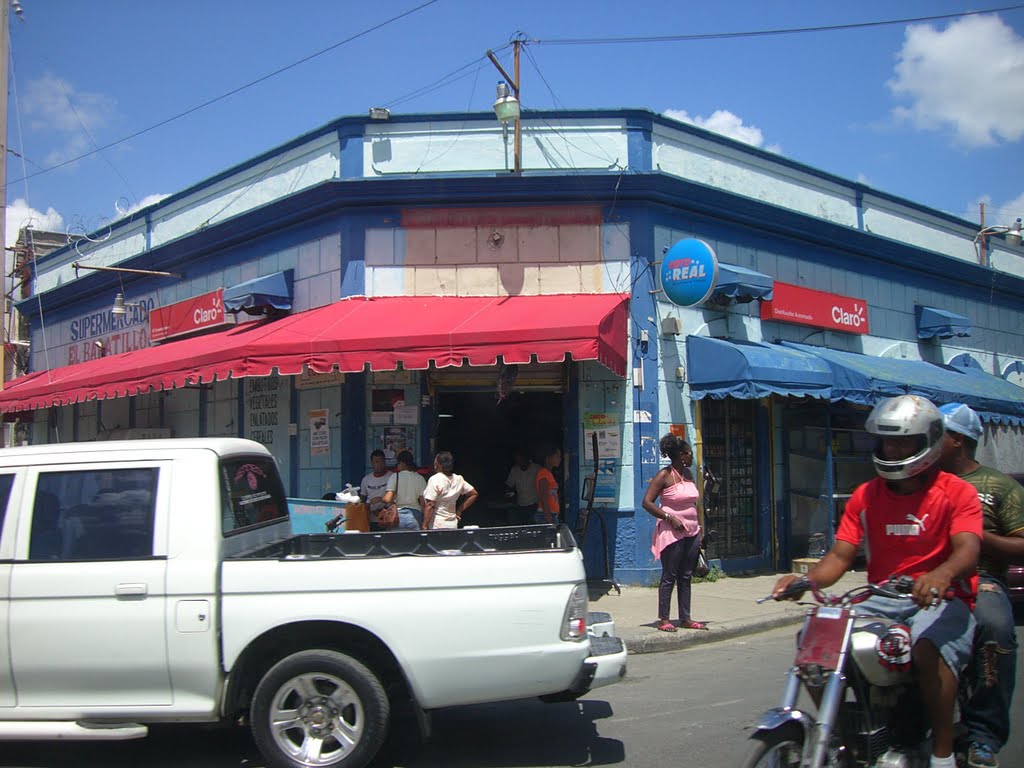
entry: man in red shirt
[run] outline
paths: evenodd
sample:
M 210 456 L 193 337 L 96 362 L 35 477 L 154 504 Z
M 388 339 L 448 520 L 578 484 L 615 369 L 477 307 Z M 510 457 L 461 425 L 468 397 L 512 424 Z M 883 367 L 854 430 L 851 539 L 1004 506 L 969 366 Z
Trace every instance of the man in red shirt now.
M 962 479 L 938 469 L 944 434 L 943 416 L 928 399 L 907 395 L 880 401 L 868 417 L 866 430 L 877 439 L 872 459 L 879 477 L 858 487 L 848 501 L 831 551 L 809 571 L 806 578 L 819 587 L 832 586 L 853 564 L 858 547 L 863 541 L 868 559 L 868 580 L 875 583 L 897 576 L 914 577 L 913 601 L 874 596 L 860 606 L 865 613 L 885 616 L 907 624 L 911 630 L 914 660 L 933 735 L 932 768 L 953 768 L 953 715 L 958 675 L 970 658 L 975 622 L 968 606 L 974 599 L 977 561 L 982 537 L 982 513 L 976 490 Z M 799 577 L 790 574 L 779 579 L 772 594 L 778 597 Z M 955 596 L 949 601 L 942 598 L 950 588 Z

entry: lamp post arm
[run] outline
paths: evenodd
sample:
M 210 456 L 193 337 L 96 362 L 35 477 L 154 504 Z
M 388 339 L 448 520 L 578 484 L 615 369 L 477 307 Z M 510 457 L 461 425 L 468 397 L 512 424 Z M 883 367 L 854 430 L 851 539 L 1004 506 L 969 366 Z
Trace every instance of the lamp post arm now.
M 512 87 L 514 93 L 518 100 L 519 89 L 519 85 L 516 79 L 509 75 L 504 69 L 498 60 L 494 55 L 492 50 L 485 51 L 487 56 L 508 84 Z
M 84 269 L 111 272 L 134 274 L 141 275 L 165 277 L 181 278 L 181 274 L 162 271 L 103 266 L 83 264 L 79 262 L 75 262 L 70 265 L 76 272 L 80 269 Z

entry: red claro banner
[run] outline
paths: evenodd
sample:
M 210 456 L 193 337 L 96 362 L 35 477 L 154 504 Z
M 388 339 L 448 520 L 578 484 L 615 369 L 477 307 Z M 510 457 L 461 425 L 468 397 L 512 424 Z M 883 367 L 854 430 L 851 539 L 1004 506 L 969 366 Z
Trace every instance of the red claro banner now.
M 819 291 L 776 281 L 773 290 L 773 299 L 761 303 L 761 319 L 793 323 L 858 334 L 869 334 L 867 303 L 862 299 Z
M 150 342 L 158 342 L 227 324 L 222 298 L 223 288 L 214 291 L 163 307 L 154 307 L 150 313 Z

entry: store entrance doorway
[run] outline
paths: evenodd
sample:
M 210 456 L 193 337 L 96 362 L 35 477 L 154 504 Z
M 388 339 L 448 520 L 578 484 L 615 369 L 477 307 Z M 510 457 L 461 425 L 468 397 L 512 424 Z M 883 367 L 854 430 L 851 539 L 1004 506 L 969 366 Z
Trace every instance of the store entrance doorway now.
M 455 457 L 455 472 L 461 475 L 479 491 L 480 499 L 467 514 L 462 524 L 488 526 L 506 524 L 509 504 L 504 497 L 505 484 L 516 448 L 524 448 L 536 462 L 536 451 L 541 443 L 549 441 L 562 448 L 563 431 L 562 394 L 553 392 L 514 392 L 498 403 L 493 391 L 444 391 L 437 394 L 437 410 L 436 451 L 449 450 Z

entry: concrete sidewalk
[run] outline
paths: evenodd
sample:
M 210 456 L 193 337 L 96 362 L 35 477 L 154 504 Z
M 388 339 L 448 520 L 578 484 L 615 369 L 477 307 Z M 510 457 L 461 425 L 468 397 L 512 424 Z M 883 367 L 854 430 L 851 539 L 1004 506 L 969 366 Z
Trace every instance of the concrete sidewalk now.
M 656 629 L 658 596 L 656 587 L 623 586 L 620 595 L 608 583 L 592 585 L 590 592 L 590 610 L 610 613 L 615 621 L 616 634 L 623 639 L 630 653 L 647 653 L 679 649 L 697 643 L 719 641 L 801 622 L 806 609 L 793 603 L 769 601 L 758 605 L 756 599 L 770 594 L 779 574 L 754 576 L 729 576 L 716 581 L 694 584 L 692 588 L 692 618 L 708 625 L 708 631 L 681 629 L 674 633 L 663 632 Z M 864 572 L 849 572 L 827 592 L 839 593 L 867 582 Z M 673 623 L 678 624 L 676 600 L 673 592 L 671 611 Z

